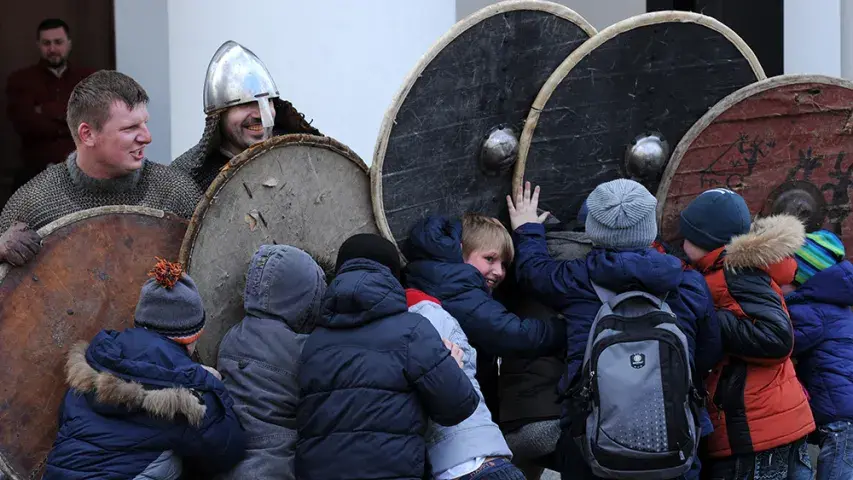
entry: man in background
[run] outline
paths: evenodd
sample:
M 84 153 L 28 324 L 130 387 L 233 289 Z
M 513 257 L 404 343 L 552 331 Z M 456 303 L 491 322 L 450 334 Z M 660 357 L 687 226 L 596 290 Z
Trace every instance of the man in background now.
M 75 148 L 66 120 L 66 107 L 72 90 L 79 81 L 95 71 L 92 69 L 71 65 L 68 60 L 72 47 L 68 25 L 61 19 L 46 19 L 40 23 L 37 29 L 37 43 L 41 58 L 37 64 L 12 73 L 7 82 L 8 116 L 13 126 L 20 136 L 22 144 L 22 166 L 15 176 L 13 190 L 20 187 L 52 163 L 61 163 Z

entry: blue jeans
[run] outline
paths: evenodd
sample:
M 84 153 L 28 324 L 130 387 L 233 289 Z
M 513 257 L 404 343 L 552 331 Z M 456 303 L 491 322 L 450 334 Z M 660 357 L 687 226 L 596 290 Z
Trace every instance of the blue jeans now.
M 768 450 L 752 454 L 747 454 L 705 461 L 708 470 L 706 478 L 714 480 L 810 480 L 812 476 L 812 470 L 805 437 L 795 442 Z
M 853 429 L 849 421 L 838 421 L 820 427 L 818 431 L 820 450 L 817 469 L 817 480 L 836 480 L 853 478 Z
M 496 458 L 485 461 L 482 466 L 475 471 L 458 478 L 457 480 L 526 480 L 521 471 L 505 458 Z

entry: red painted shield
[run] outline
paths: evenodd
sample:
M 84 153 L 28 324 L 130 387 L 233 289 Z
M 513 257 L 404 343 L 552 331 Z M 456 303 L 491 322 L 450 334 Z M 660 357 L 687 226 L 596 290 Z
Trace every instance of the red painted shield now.
M 704 190 L 721 187 L 740 192 L 754 214 L 772 214 L 774 203 L 781 194 L 797 189 L 806 192 L 816 200 L 817 211 L 810 229 L 825 228 L 841 236 L 849 252 L 853 252 L 853 219 L 850 215 L 850 191 L 853 168 L 853 83 L 832 77 L 791 75 L 771 78 L 743 88 L 722 100 L 691 128 L 674 152 L 658 192 L 659 212 L 664 240 L 678 240 L 678 216 L 688 203 Z
M 64 366 L 68 349 L 78 341 L 91 339 L 100 329 L 122 329 L 131 325 L 140 290 L 157 256 L 173 260 L 177 258 L 187 223 L 170 214 L 144 207 L 112 206 L 77 212 L 58 220 L 38 230 L 43 239 L 43 248 L 34 260 L 23 267 L 8 269 L 6 265 L 0 265 L 0 471 L 12 479 L 42 478 L 45 461 L 56 435 L 58 410 L 66 389 Z

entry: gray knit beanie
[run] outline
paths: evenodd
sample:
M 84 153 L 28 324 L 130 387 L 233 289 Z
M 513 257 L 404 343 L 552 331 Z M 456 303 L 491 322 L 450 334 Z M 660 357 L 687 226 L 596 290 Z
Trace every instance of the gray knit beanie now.
M 135 313 L 134 326 L 153 331 L 169 338 L 181 344 L 187 345 L 198 339 L 205 324 L 205 314 L 200 296 L 193 280 L 183 272 L 180 264 L 160 260 L 150 273 L 151 278 L 143 285 Z
M 586 234 L 595 246 L 617 249 L 628 249 L 649 247 L 657 237 L 656 210 L 656 200 L 643 185 L 631 180 L 617 179 L 597 186 L 587 199 L 588 212 L 586 220 Z

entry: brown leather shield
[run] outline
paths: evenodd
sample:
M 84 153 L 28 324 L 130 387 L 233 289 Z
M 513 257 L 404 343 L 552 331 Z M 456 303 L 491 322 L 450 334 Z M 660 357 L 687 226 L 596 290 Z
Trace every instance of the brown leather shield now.
M 517 151 L 517 139 L 532 103 L 547 78 L 563 59 L 595 33 L 592 26 L 572 10 L 554 3 L 529 0 L 511 0 L 490 5 L 455 24 L 423 57 L 410 73 L 385 115 L 371 168 L 374 209 L 379 227 L 386 238 L 404 241 L 415 222 L 431 214 L 459 215 L 471 211 L 504 218 L 507 209 L 505 197 L 510 191 L 513 165 Z M 496 142 L 494 155 L 483 149 L 491 133 L 512 130 L 505 142 Z
M 629 18 L 604 29 L 567 57 L 546 82 L 531 108 L 520 140 L 518 161 L 513 181 L 515 189 L 526 179 L 542 187 L 539 206 L 564 222 L 572 222 L 588 194 L 600 183 L 631 175 L 625 161 L 626 151 L 638 137 L 661 133 L 669 148 L 674 146 L 694 123 L 722 98 L 744 86 L 764 78 L 764 72 L 752 51 L 732 30 L 710 17 L 690 12 L 655 12 Z M 654 194 L 664 169 L 667 152 L 638 179 Z
M 0 470 L 13 479 L 41 478 L 45 461 L 56 435 L 58 410 L 67 388 L 64 369 L 67 351 L 77 341 L 91 339 L 101 329 L 121 329 L 131 326 L 140 290 L 157 256 L 173 260 L 177 258 L 187 222 L 162 211 L 144 207 L 110 206 L 77 212 L 56 220 L 38 231 L 43 238 L 42 250 L 32 262 L 16 269 L 0 264 Z
M 678 241 L 679 213 L 702 191 L 713 188 L 727 188 L 741 193 L 753 214 L 791 213 L 799 215 L 810 231 L 825 228 L 839 235 L 849 252 L 853 252 L 853 221 L 849 194 L 853 169 L 853 82 L 832 77 L 805 75 L 783 75 L 750 85 L 728 96 L 713 108 L 690 129 L 675 150 L 658 192 L 660 222 L 664 240 Z
M 334 262 L 339 247 L 348 237 L 357 233 L 378 233 L 371 205 L 367 168 L 361 159 L 347 147 L 328 137 L 298 134 L 276 137 L 251 147 L 232 159 L 210 186 L 194 213 L 181 249 L 181 260 L 196 283 L 204 303 L 207 317 L 205 331 L 199 340 L 198 353 L 204 363 L 215 366 L 219 343 L 229 328 L 242 319 L 245 276 L 252 256 L 262 244 L 287 244 L 303 249 L 321 261 Z

